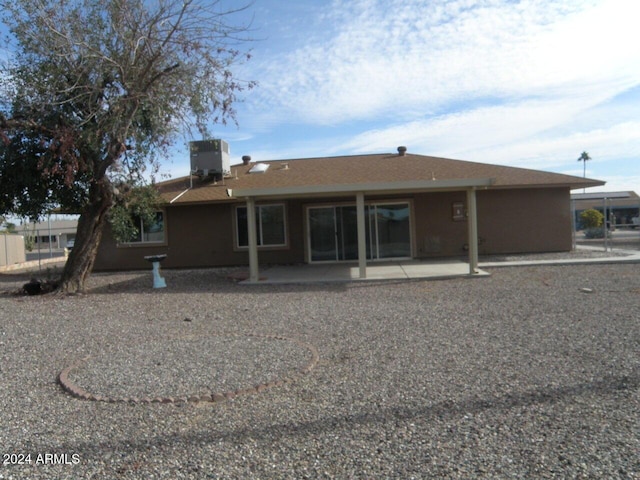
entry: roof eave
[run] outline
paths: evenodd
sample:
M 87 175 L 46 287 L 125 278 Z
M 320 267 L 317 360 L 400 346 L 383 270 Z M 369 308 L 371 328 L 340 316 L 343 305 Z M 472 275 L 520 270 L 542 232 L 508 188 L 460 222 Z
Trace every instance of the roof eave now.
M 581 182 L 563 182 L 553 183 L 549 182 L 539 183 L 529 183 L 515 184 L 511 183 L 497 184 L 492 185 L 492 189 L 520 189 L 543 188 L 569 188 L 570 190 L 574 190 L 587 188 L 605 185 L 606 182 L 597 180 Z
M 594 180 L 588 179 L 585 181 L 580 183 L 572 184 L 569 186 L 570 190 L 582 189 L 587 188 L 593 187 L 604 186 L 606 183 L 606 181 Z
M 251 188 L 229 189 L 228 194 L 236 198 L 261 197 L 307 197 L 327 195 L 338 195 L 355 194 L 359 192 L 368 193 L 400 193 L 424 191 L 461 190 L 472 188 L 484 188 L 489 187 L 495 183 L 495 178 L 479 178 L 477 179 L 422 180 L 374 183 L 298 186 L 263 188 Z

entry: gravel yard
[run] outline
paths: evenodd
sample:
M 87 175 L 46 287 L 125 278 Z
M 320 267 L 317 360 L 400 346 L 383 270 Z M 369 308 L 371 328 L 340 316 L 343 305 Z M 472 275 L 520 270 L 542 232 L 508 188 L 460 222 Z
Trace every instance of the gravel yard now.
M 5 292 L 18 289 L 29 277 L 13 273 L 0 275 L 0 381 L 0 479 L 413 478 L 640 478 L 640 264 L 521 267 L 490 269 L 491 277 L 434 281 L 396 281 L 344 284 L 243 286 L 227 279 L 225 270 L 163 271 L 168 289 L 151 290 L 149 272 L 92 275 L 90 294 L 74 296 L 19 297 Z M 290 381 L 226 400 L 164 403 L 90 401 L 72 397 L 56 381 L 62 370 L 85 358 L 68 378 L 91 394 L 117 399 L 170 397 L 174 399 L 245 389 L 286 378 Z M 299 373 L 312 362 L 314 347 L 319 357 L 308 374 Z

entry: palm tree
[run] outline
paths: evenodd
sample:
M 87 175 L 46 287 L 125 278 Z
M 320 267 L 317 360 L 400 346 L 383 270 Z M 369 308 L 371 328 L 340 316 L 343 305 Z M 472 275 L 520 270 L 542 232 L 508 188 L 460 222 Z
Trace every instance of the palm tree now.
M 578 159 L 578 161 L 582 161 L 583 163 L 583 177 L 586 178 L 586 162 L 590 160 L 591 160 L 591 158 L 588 153 L 589 152 L 583 151 Z M 586 189 L 583 189 L 583 193 L 584 193 Z
M 583 177 L 587 178 L 586 177 L 586 162 L 592 159 L 586 151 L 583 151 L 579 158 L 578 157 L 578 161 L 582 161 L 584 165 L 583 170 Z

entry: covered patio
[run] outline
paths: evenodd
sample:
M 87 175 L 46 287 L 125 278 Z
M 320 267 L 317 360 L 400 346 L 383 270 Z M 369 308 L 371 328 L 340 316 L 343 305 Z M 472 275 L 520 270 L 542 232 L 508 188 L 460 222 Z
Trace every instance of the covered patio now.
M 264 199 L 303 198 L 312 198 L 320 196 L 345 197 L 355 197 L 357 217 L 357 267 L 346 263 L 308 264 L 303 271 L 299 266 L 296 271 L 287 271 L 287 267 L 277 267 L 285 270 L 271 272 L 272 283 L 278 278 L 292 278 L 300 275 L 299 281 L 320 281 L 310 279 L 321 278 L 349 281 L 371 279 L 445 277 L 463 275 L 479 275 L 478 262 L 478 224 L 476 200 L 476 189 L 490 187 L 494 182 L 494 178 L 472 178 L 445 180 L 434 180 L 427 180 L 357 184 L 346 184 L 276 188 L 228 189 L 227 194 L 246 201 L 247 211 L 249 267 L 249 282 L 254 283 L 268 281 L 269 276 L 260 274 L 259 267 L 255 209 L 256 202 Z M 384 262 L 367 262 L 367 255 L 365 220 L 365 200 L 368 195 L 387 195 L 422 192 L 444 192 L 446 191 L 466 191 L 467 209 L 466 213 L 468 248 L 468 263 L 443 261 L 427 262 L 404 260 Z

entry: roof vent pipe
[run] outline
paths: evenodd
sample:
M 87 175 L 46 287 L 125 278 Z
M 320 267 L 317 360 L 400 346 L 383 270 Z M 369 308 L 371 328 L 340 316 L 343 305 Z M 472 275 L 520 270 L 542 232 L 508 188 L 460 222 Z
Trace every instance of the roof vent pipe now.
M 242 158 L 243 165 L 248 165 L 251 161 L 251 156 L 247 155 L 243 155 Z
M 399 156 L 405 156 L 407 149 L 407 147 L 405 146 L 399 146 L 397 149 Z

